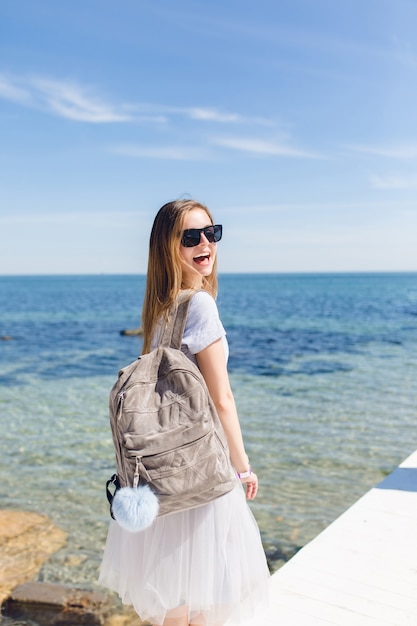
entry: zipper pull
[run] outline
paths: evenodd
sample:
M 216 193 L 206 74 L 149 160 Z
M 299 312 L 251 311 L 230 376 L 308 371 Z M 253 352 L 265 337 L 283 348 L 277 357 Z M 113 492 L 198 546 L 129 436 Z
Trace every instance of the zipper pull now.
M 151 479 L 148 473 L 146 468 L 143 464 L 142 461 L 142 457 L 137 456 L 135 459 L 136 463 L 133 484 L 134 487 L 138 487 L 140 479 L 140 477 L 139 466 L 141 469 L 141 473 L 143 477 L 144 475 L 147 482 L 151 482 Z
M 125 390 L 122 390 L 122 391 L 118 393 L 115 399 L 115 402 L 114 411 L 118 418 L 120 417 L 122 410 L 125 394 Z
M 140 457 L 136 457 L 136 464 L 133 482 L 133 487 L 136 488 L 138 487 L 139 483 L 139 477 L 140 479 L 139 471 Z

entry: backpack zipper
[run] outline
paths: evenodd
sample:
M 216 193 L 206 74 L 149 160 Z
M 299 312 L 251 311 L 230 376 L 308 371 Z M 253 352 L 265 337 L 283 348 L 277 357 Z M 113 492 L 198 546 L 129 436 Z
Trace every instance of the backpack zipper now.
M 136 462 L 135 469 L 133 483 L 133 487 L 138 487 L 140 479 L 140 475 L 139 468 L 140 466 L 143 474 L 145 475 L 147 482 L 151 482 L 151 479 L 145 467 L 142 462 L 142 457 L 136 455 L 135 460 L 135 464 Z
M 118 426 L 119 418 L 121 414 L 123 406 L 123 403 L 126 391 L 127 390 L 123 389 L 116 396 L 117 400 L 116 409 L 115 414 L 116 412 L 116 421 L 115 426 L 118 431 Z M 128 474 L 127 470 L 124 456 L 121 444 L 120 443 L 120 437 L 117 437 L 119 448 L 119 453 L 121 464 L 123 468 L 123 478 L 125 482 L 125 485 L 128 485 Z M 136 469 L 135 471 L 135 477 L 136 475 Z

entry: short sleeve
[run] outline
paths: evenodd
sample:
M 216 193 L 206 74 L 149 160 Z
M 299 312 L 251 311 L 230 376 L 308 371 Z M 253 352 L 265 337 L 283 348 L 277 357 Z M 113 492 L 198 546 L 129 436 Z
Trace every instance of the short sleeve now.
M 212 296 L 208 293 L 203 291 L 199 291 L 192 297 L 187 318 L 183 336 L 183 343 L 191 354 L 197 354 L 217 340 L 225 337 L 226 333 L 220 319 L 216 303 Z

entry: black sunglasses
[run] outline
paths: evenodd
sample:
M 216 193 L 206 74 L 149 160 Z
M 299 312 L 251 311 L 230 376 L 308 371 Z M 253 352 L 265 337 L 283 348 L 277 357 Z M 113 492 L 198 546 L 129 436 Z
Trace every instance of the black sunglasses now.
M 222 236 L 222 225 L 212 225 L 203 228 L 195 229 L 187 229 L 183 231 L 181 240 L 181 244 L 185 247 L 193 247 L 197 246 L 200 242 L 201 238 L 201 234 L 203 232 L 209 243 L 215 243 L 221 240 Z

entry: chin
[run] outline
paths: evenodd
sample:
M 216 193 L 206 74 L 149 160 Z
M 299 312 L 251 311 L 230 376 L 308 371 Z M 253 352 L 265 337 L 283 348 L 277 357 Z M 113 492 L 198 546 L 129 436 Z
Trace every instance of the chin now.
M 200 268 L 197 270 L 201 277 L 207 277 L 211 275 L 213 271 L 213 266 L 205 268 Z

